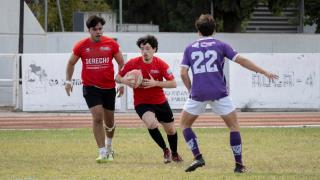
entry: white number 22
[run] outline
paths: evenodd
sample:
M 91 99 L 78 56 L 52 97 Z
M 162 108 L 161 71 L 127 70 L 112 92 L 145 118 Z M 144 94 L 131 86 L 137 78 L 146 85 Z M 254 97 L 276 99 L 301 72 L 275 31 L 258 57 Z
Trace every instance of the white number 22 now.
M 195 61 L 193 65 L 194 74 L 209 72 L 217 72 L 218 70 L 217 66 L 213 63 L 217 60 L 217 52 L 213 50 L 208 50 L 204 52 L 200 51 L 195 51 L 191 53 L 191 59 Z M 205 64 L 206 65 L 200 65 L 205 59 L 209 59 L 208 60 Z

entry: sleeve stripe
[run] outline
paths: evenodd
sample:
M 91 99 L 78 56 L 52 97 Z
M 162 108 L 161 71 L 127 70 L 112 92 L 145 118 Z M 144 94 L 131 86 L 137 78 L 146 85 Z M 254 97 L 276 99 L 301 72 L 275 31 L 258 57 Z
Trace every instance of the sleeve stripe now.
M 235 61 L 237 57 L 238 55 L 239 57 L 239 53 L 237 53 L 232 59 L 232 61 Z
M 189 68 L 189 66 L 184 64 L 182 64 L 179 66 Z

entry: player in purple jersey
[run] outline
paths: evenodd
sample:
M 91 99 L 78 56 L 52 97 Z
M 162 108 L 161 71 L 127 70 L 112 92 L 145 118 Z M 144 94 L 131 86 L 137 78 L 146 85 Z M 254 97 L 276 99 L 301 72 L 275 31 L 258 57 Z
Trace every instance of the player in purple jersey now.
M 235 173 L 242 173 L 247 171 L 242 161 L 242 146 L 241 142 L 240 129 L 237 118 L 235 108 L 229 96 L 223 71 L 224 61 L 225 57 L 252 71 L 263 74 L 271 80 L 277 79 L 278 76 L 259 67 L 247 59 L 241 56 L 227 44 L 212 37 L 215 31 L 215 22 L 213 16 L 206 14 L 201 16 L 196 20 L 195 25 L 201 38 L 187 46 L 184 52 L 183 59 L 181 65 L 181 77 L 185 86 L 189 90 L 190 95 L 183 108 L 181 119 L 181 125 L 186 143 L 191 150 L 194 156 L 194 160 L 191 164 L 185 171 L 190 172 L 205 165 L 205 162 L 199 149 L 196 136 L 191 127 L 200 114 L 204 112 L 207 104 L 210 104 L 213 112 L 221 116 L 227 126 L 230 130 L 230 144 L 235 160 Z M 190 67 L 193 77 L 192 84 L 188 73 Z

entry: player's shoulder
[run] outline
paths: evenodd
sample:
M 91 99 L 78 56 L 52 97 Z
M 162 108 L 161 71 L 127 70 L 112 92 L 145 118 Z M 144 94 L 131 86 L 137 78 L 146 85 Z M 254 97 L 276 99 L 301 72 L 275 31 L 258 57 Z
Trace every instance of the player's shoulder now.
M 136 64 L 140 62 L 141 60 L 142 62 L 142 56 L 136 56 L 138 57 L 134 57 L 130 59 L 129 59 L 127 63 L 134 64 Z
M 163 62 L 164 60 L 157 56 L 153 56 L 153 60 L 155 61 L 159 61 Z
M 101 41 L 106 42 L 113 43 L 117 43 L 117 41 L 113 38 L 106 36 L 102 36 L 101 39 Z
M 90 41 L 90 38 L 87 37 L 87 38 L 82 39 L 77 42 L 76 41 L 75 47 L 80 47 L 86 44 Z
M 167 64 L 165 60 L 159 57 L 155 56 L 153 56 L 153 62 L 157 63 L 160 64 L 158 63 L 163 64 Z

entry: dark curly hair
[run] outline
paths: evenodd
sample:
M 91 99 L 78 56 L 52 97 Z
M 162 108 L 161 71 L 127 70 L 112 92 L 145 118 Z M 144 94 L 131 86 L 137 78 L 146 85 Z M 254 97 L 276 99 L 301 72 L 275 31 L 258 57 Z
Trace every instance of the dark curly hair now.
M 140 49 L 140 45 L 142 44 L 144 45 L 148 43 L 149 43 L 152 48 L 156 50 L 155 52 L 157 52 L 158 48 L 158 42 L 156 37 L 152 35 L 147 35 L 142 37 L 137 40 L 136 44 Z

